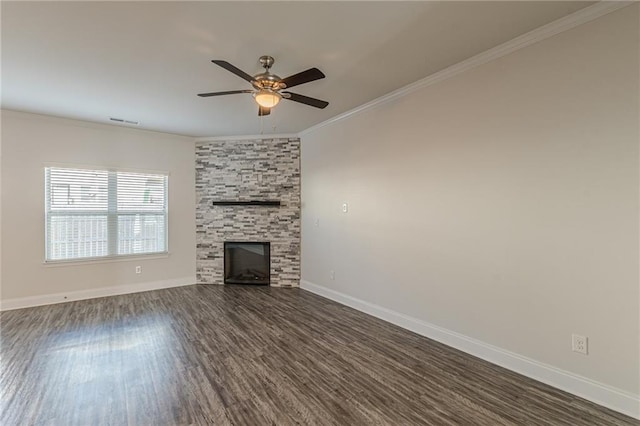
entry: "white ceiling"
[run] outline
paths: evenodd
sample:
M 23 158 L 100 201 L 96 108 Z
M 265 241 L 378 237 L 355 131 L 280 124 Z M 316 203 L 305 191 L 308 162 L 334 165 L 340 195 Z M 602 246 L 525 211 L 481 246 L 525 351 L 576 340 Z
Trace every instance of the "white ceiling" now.
M 266 133 L 295 133 L 362 104 L 593 3 L 572 1 L 454 2 L 1 2 L 2 69 L 2 108 L 11 109 L 99 122 L 109 122 L 109 117 L 140 121 L 140 128 L 194 136 L 218 136 Z M 211 63 L 211 59 L 225 59 L 251 75 L 260 72 L 258 57 L 264 54 L 274 55 L 276 61 L 272 71 L 284 77 L 314 66 L 322 70 L 328 78 L 296 87 L 292 91 L 329 101 L 331 105 L 322 110 L 285 100 L 261 121 L 257 114 L 257 106 L 249 94 L 200 99 L 196 93 L 251 88 L 247 82 Z

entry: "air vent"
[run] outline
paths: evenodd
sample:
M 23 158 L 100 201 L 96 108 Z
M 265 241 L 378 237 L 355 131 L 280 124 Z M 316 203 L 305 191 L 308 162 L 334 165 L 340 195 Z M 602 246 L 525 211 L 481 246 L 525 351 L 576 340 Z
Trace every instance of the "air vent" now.
M 139 125 L 139 121 L 125 120 L 125 119 L 110 117 L 110 121 L 116 122 L 118 123 L 134 125 Z

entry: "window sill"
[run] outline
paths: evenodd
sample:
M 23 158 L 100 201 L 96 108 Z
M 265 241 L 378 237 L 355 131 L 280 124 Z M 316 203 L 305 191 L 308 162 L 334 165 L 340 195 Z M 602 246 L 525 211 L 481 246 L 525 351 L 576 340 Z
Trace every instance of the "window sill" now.
M 170 252 L 166 252 L 162 253 L 158 253 L 134 255 L 114 256 L 107 257 L 91 258 L 67 260 L 62 260 L 44 261 L 43 264 L 46 267 L 52 267 L 75 266 L 94 264 L 137 261 L 144 260 L 150 260 L 167 258 L 170 256 Z

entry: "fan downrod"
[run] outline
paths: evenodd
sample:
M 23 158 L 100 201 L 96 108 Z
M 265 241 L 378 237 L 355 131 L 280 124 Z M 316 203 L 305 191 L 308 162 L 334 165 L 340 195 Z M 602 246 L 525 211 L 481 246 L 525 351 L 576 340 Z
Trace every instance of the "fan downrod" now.
M 273 57 L 268 55 L 264 55 L 259 58 L 260 65 L 268 71 L 273 65 L 275 61 Z

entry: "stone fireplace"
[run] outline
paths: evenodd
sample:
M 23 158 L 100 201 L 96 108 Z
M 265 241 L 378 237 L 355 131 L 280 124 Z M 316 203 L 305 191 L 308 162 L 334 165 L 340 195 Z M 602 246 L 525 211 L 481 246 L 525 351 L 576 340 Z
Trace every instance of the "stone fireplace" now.
M 224 269 L 229 256 L 225 259 L 225 245 L 245 243 L 250 247 L 246 257 L 256 259 L 250 255 L 260 251 L 252 243 L 269 243 L 268 283 L 273 286 L 299 286 L 300 274 L 300 144 L 298 138 L 267 138 L 246 140 L 215 140 L 196 143 L 196 233 L 197 251 L 196 270 L 198 282 L 205 284 L 221 284 L 230 283 Z M 258 271 L 253 265 L 234 281 L 260 281 L 261 272 L 249 278 L 253 271 Z

